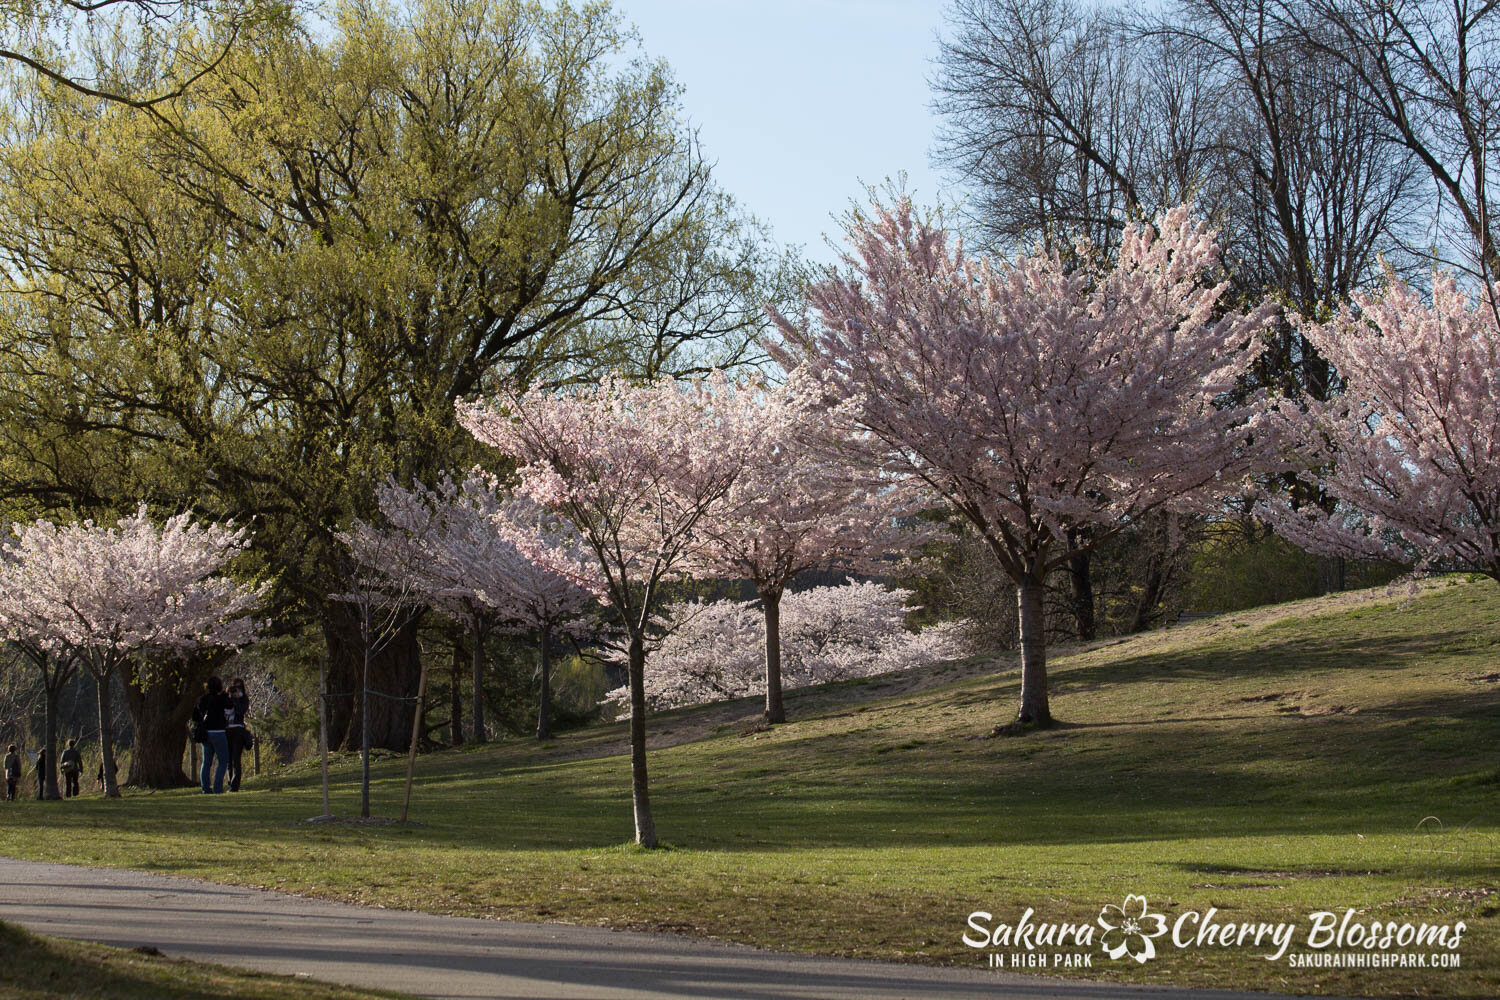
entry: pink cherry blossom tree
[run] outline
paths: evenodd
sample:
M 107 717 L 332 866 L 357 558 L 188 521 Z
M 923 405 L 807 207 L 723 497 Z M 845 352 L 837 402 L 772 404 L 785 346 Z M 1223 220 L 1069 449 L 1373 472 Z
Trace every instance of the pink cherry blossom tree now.
M 881 472 L 920 480 L 974 525 L 1017 588 L 1023 674 L 1018 726 L 1050 725 L 1042 594 L 1046 575 L 1151 510 L 1219 493 L 1254 464 L 1255 423 L 1244 409 L 1220 405 L 1263 348 L 1259 335 L 1274 313 L 1269 304 L 1247 315 L 1223 311 L 1225 283 L 1209 283 L 1220 262 L 1213 232 L 1181 207 L 1125 232 L 1114 267 L 1068 266 L 1057 253 L 1040 252 L 1006 263 L 968 256 L 943 229 L 905 202 L 851 217 L 843 272 L 832 272 L 806 294 L 807 318 L 774 317 L 785 342 L 773 350 L 785 367 L 798 368 L 831 414 L 879 443 Z M 1097 259 L 1085 244 L 1076 257 Z
M 1359 294 L 1326 324 L 1297 320 L 1301 333 L 1336 368 L 1345 389 L 1331 401 L 1281 411 L 1288 437 L 1299 445 L 1304 476 L 1335 502 L 1333 514 L 1312 505 L 1294 511 L 1281 502 L 1263 507 L 1283 537 L 1310 550 L 1358 558 L 1382 558 L 1414 565 L 1419 573 L 1434 567 L 1467 568 L 1500 580 L 1500 328 L 1486 300 L 1467 294 L 1450 275 L 1435 276 L 1430 304 L 1393 274 L 1379 294 Z
M 458 421 L 479 439 L 522 463 L 518 471 L 521 491 L 571 523 L 583 541 L 584 556 L 517 538 L 525 555 L 583 587 L 592 588 L 611 606 L 624 636 L 629 688 L 633 802 L 636 842 L 645 847 L 656 847 L 657 837 L 649 803 L 645 719 L 645 670 L 648 633 L 661 599 L 663 585 L 679 573 L 695 543 L 700 522 L 725 496 L 746 464 L 755 390 L 737 387 L 718 373 L 705 380 L 682 382 L 666 379 L 634 387 L 615 377 L 568 395 L 537 392 L 505 398 L 499 406 L 467 401 L 458 405 Z M 783 431 L 775 425 L 755 429 L 771 436 Z
M 88 521 L 59 525 L 43 520 L 15 526 L 0 574 L 7 628 L 55 656 L 75 656 L 94 676 L 98 693 L 100 737 L 107 797 L 117 797 L 110 690 L 111 677 L 128 657 L 151 653 L 179 655 L 200 647 L 239 647 L 255 639 L 256 625 L 248 616 L 261 599 L 265 588 L 241 585 L 223 571 L 248 546 L 248 532 L 232 525 L 198 524 L 185 512 L 156 526 L 144 505 L 112 527 Z
M 473 644 L 473 740 L 484 743 L 483 679 L 485 639 L 497 629 L 538 634 L 540 649 L 539 739 L 550 737 L 550 643 L 561 630 L 580 633 L 579 614 L 593 601 L 590 591 L 522 554 L 515 541 L 522 538 L 528 549 L 559 548 L 569 560 L 580 562 L 586 555 L 580 539 L 568 524 L 526 497 L 507 496 L 494 476 L 475 468 L 461 481 L 446 475 L 434 489 L 417 482 L 410 489 L 390 481 L 377 489 L 376 497 L 385 525 L 377 526 L 357 522 L 346 539 L 356 559 L 389 578 L 407 577 L 417 595 L 467 625 Z
M 757 590 L 763 622 L 765 719 L 773 724 L 787 721 L 782 693 L 781 600 L 786 588 L 799 573 L 815 569 L 839 568 L 876 570 L 888 559 L 921 544 L 930 534 L 899 526 L 896 519 L 911 512 L 909 491 L 897 489 L 870 471 L 867 463 L 857 467 L 838 451 L 825 415 L 796 401 L 792 387 L 766 390 L 760 401 L 767 422 L 786 426 L 786 433 L 752 439 L 750 458 L 721 505 L 704 518 L 698 530 L 700 544 L 690 560 L 695 574 L 749 581 Z

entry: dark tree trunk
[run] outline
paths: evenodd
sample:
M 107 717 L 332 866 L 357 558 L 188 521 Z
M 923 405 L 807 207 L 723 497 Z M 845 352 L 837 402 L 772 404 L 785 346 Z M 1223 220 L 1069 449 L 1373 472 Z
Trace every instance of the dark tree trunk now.
M 472 678 L 471 710 L 472 718 L 472 741 L 478 744 L 486 743 L 484 716 L 484 700 L 483 690 L 485 667 L 485 633 L 476 620 L 471 631 L 472 652 L 471 656 Z
M 135 786 L 160 789 L 187 786 L 195 782 L 183 773 L 182 765 L 187 743 L 187 726 L 202 683 L 222 660 L 222 655 L 192 657 L 151 672 L 144 685 L 137 665 L 132 662 L 123 666 L 124 702 L 135 729 L 135 749 L 126 781 Z
M 464 654 L 461 631 L 456 630 L 449 635 L 452 645 L 452 654 L 450 674 L 450 697 L 449 742 L 451 746 L 461 746 L 464 742 L 464 735 L 462 723 L 462 697 L 461 686 L 464 667 Z
M 765 701 L 764 718 L 769 723 L 778 724 L 786 721 L 782 689 L 781 661 L 780 618 L 779 604 L 782 596 L 780 590 L 760 592 L 763 609 L 764 627 Z
M 1071 557 L 1068 562 L 1068 571 L 1071 587 L 1071 608 L 1075 620 L 1077 637 L 1081 641 L 1093 641 L 1097 636 L 1095 612 L 1095 601 L 1091 576 L 1091 553 L 1081 553 Z
M 632 773 L 632 793 L 636 843 L 647 848 L 655 848 L 658 843 L 649 801 L 646 749 L 646 708 L 644 690 L 644 674 L 645 658 L 644 635 L 632 635 L 628 649 L 628 679 L 631 703 L 630 734 Z
M 113 669 L 103 671 L 93 670 L 96 687 L 99 715 L 99 732 L 101 755 L 104 777 L 104 795 L 109 798 L 120 798 L 117 777 L 117 767 L 115 756 L 111 686 Z M 49 753 L 49 766 L 53 763 Z
M 1164 575 L 1160 561 L 1153 561 L 1152 565 L 1147 577 L 1129 629 L 1132 634 L 1143 632 L 1149 629 L 1163 595 Z
M 550 650 L 550 628 L 542 627 L 540 635 L 540 690 L 537 735 L 538 740 L 550 739 L 552 735 L 551 722 Z
M 1052 721 L 1048 699 L 1046 667 L 1046 640 L 1042 581 L 1033 575 L 1023 578 L 1018 585 L 1018 605 L 1020 638 L 1022 657 L 1022 678 L 1021 703 L 1016 722 L 1045 729 Z
M 415 695 L 420 676 L 419 617 L 405 624 L 371 656 L 368 685 L 374 693 L 368 700 L 370 744 L 375 747 L 404 753 L 410 737 L 409 699 Z M 329 653 L 329 746 L 353 749 L 362 748 L 360 705 L 365 662 L 357 608 L 345 602 L 329 602 L 322 625 Z

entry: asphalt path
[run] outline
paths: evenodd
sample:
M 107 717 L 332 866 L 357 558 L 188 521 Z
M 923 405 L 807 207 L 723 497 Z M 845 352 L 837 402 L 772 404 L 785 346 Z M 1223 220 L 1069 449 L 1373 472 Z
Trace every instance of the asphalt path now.
M 568 925 L 507 922 L 355 906 L 151 873 L 0 859 L 0 919 L 44 934 L 126 947 L 151 946 L 171 956 L 338 983 L 457 1000 L 516 998 L 523 1000 L 633 1000 L 828 998 L 832 1000 L 894 1000 L 902 998 L 1053 1000 L 1268 1000 L 1268 994 L 1151 988 L 1027 977 L 978 967 L 944 968 L 787 954 L 666 934 L 623 932 Z

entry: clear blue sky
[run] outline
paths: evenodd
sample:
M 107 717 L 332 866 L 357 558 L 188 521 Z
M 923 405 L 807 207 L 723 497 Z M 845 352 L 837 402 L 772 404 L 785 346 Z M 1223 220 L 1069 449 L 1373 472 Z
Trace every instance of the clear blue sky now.
M 685 90 L 681 102 L 712 160 L 719 184 L 771 227 L 780 243 L 802 245 L 813 260 L 832 260 L 822 234 L 838 234 L 835 220 L 865 188 L 906 171 L 909 189 L 923 202 L 934 203 L 942 193 L 939 175 L 928 166 L 935 131 L 927 83 L 946 0 L 615 0 L 622 18 L 638 27 L 646 54 L 666 59 Z

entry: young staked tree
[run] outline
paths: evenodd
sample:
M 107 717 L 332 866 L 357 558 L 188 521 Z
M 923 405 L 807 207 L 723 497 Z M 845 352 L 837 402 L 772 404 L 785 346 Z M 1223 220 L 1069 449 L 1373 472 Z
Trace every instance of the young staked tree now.
M 824 414 L 797 402 L 795 388 L 781 387 L 765 391 L 762 401 L 769 423 L 783 424 L 788 432 L 751 441 L 752 454 L 721 505 L 704 519 L 697 530 L 701 541 L 690 562 L 695 574 L 750 581 L 760 599 L 764 628 L 764 716 L 770 724 L 787 721 L 782 693 L 781 600 L 788 585 L 799 573 L 820 568 L 872 569 L 924 541 L 928 534 L 898 525 L 896 519 L 910 510 L 910 491 L 894 489 L 891 483 L 841 457 Z
M 350 537 L 355 557 L 388 577 L 407 576 L 420 597 L 466 624 L 472 641 L 473 707 L 473 741 L 484 742 L 484 643 L 497 628 L 536 632 L 541 646 L 541 687 L 538 738 L 550 737 L 549 644 L 556 630 L 569 627 L 592 600 L 591 592 L 523 555 L 512 540 L 523 535 L 534 545 L 563 547 L 575 561 L 584 555 L 575 532 L 525 497 L 506 497 L 495 477 L 475 468 L 460 482 L 446 475 L 434 489 L 417 482 L 410 488 L 390 482 L 376 489 L 376 499 L 387 526 L 378 528 L 359 522 Z
M 1255 421 L 1247 409 L 1220 407 L 1263 348 L 1258 335 L 1275 313 L 1269 304 L 1247 315 L 1221 312 L 1224 283 L 1210 284 L 1219 260 L 1213 232 L 1183 207 L 1165 213 L 1152 225 L 1127 228 L 1113 267 L 1069 267 L 1056 253 L 1041 252 L 1005 263 L 970 257 L 939 227 L 905 202 L 851 217 L 845 273 L 831 273 L 806 294 L 812 316 L 803 321 L 775 316 L 785 341 L 776 356 L 807 379 L 833 414 L 882 444 L 881 471 L 920 480 L 971 522 L 1017 588 L 1022 660 L 1022 689 L 1017 724 L 1044 727 L 1052 722 L 1047 689 L 1043 586 L 1047 575 L 1085 547 L 1096 546 L 1152 510 L 1234 490 L 1236 478 L 1254 468 Z
M 262 589 L 245 586 L 223 574 L 226 568 L 249 544 L 248 531 L 229 525 L 195 523 L 188 513 L 178 514 L 157 527 L 143 505 L 112 527 L 88 521 L 59 525 L 43 520 L 12 527 L 16 538 L 8 543 L 3 583 L 7 592 L 25 594 L 29 615 L 6 620 L 27 640 L 58 655 L 75 655 L 94 676 L 98 693 L 100 738 L 107 797 L 117 797 L 110 687 L 113 676 L 127 658 L 149 652 L 181 655 L 202 647 L 238 647 L 255 639 L 255 624 L 248 616 L 264 595 Z
M 1311 505 L 1294 511 L 1283 501 L 1265 508 L 1280 534 L 1306 549 L 1350 557 L 1388 559 L 1416 566 L 1418 572 L 1433 568 L 1468 568 L 1500 581 L 1500 330 L 1487 296 L 1476 302 L 1449 274 L 1435 277 L 1430 305 L 1412 288 L 1392 275 L 1380 294 L 1359 294 L 1327 323 L 1302 322 L 1302 332 L 1330 360 L 1345 384 L 1345 392 L 1334 400 L 1280 413 L 1288 425 L 1286 437 L 1299 445 L 1306 478 L 1336 502 L 1333 513 Z
M 613 376 L 568 396 L 536 393 L 510 397 L 499 407 L 476 402 L 459 403 L 458 420 L 480 440 L 519 460 L 520 491 L 569 521 L 583 539 L 588 558 L 576 559 L 563 550 L 522 542 L 525 554 L 582 586 L 591 587 L 611 606 L 624 633 L 628 670 L 633 799 L 636 843 L 656 847 L 657 837 L 649 802 L 646 745 L 644 682 L 648 633 L 660 604 L 664 585 L 681 571 L 696 542 L 699 524 L 724 498 L 748 460 L 750 438 L 783 433 L 777 425 L 754 426 L 748 415 L 756 412 L 755 391 L 734 386 L 717 373 L 702 381 L 662 380 L 634 387 Z

